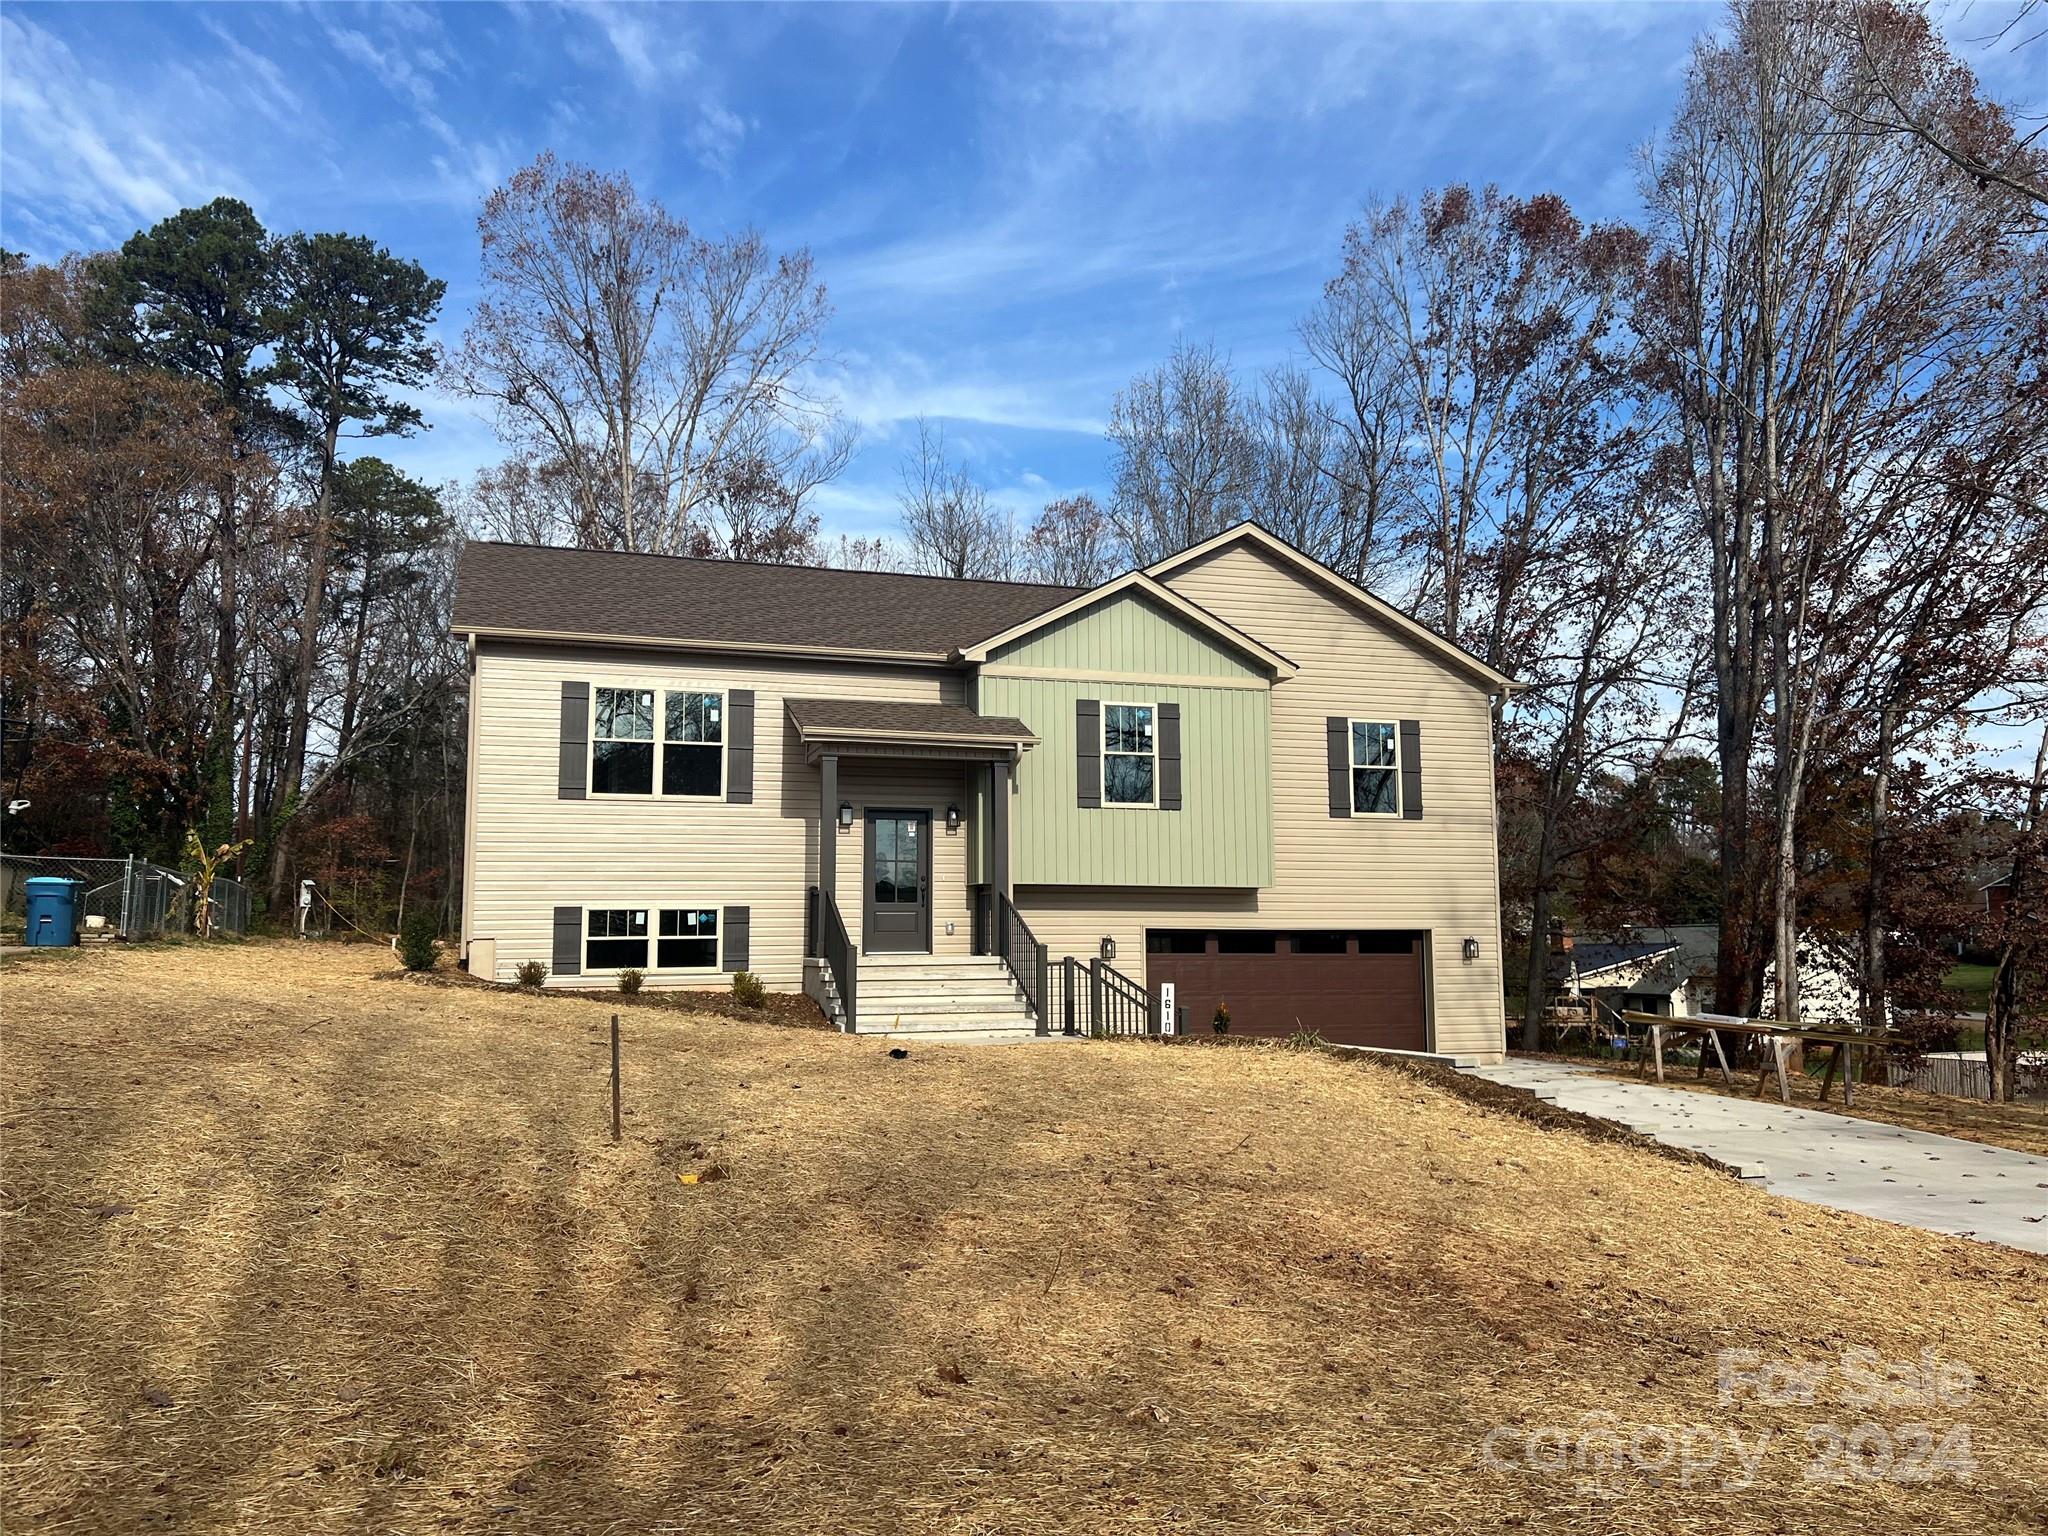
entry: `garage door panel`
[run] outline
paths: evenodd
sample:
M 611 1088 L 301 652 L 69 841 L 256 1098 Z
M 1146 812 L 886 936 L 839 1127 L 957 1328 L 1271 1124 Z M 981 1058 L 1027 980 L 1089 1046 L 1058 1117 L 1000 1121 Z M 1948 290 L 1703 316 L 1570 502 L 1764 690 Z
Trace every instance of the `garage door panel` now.
M 1149 953 L 1148 980 L 1153 988 L 1171 980 L 1192 1032 L 1205 1030 L 1219 1001 L 1229 1002 L 1232 1034 L 1281 1038 L 1303 1029 L 1317 1032 L 1330 1042 L 1415 1050 L 1426 1049 L 1426 1020 L 1420 947 L 1416 942 L 1406 952 L 1352 954 L 1232 953 Z

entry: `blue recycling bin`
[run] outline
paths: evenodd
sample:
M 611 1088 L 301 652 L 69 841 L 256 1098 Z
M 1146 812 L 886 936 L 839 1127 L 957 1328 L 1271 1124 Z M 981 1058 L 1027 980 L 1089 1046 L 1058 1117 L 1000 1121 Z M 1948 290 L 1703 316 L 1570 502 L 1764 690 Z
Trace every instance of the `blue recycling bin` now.
M 25 944 L 32 946 L 66 947 L 76 945 L 79 920 L 79 899 L 84 883 L 73 879 L 56 877 L 36 877 L 25 880 L 26 912 Z

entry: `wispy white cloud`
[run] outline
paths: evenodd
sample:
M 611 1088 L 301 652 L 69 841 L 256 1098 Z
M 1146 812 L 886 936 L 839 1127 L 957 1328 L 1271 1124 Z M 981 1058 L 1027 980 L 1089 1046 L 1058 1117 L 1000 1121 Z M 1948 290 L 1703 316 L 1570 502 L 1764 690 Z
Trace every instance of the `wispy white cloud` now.
M 447 69 L 443 59 L 431 49 L 407 44 L 384 47 L 361 31 L 330 25 L 325 30 L 338 55 L 374 73 L 391 92 L 405 98 L 422 111 L 432 108 L 437 98 L 437 88 L 431 76 Z
M 675 8 L 627 3 L 594 3 L 573 7 L 573 14 L 588 21 L 602 37 L 615 64 L 639 94 L 651 97 L 670 95 L 671 88 L 687 82 L 693 100 L 684 110 L 691 114 L 683 135 L 698 163 L 719 177 L 731 176 L 738 151 L 748 134 L 750 123 L 726 104 L 707 72 L 694 37 Z
M 0 173 L 9 205 L 37 202 L 43 227 L 64 230 L 66 243 L 106 244 L 185 205 L 243 189 L 238 178 L 175 132 L 175 124 L 143 99 L 115 89 L 89 73 L 62 41 L 30 20 L 0 15 L 0 100 L 4 100 L 4 144 L 0 144 Z
M 302 95 L 289 81 L 283 69 L 269 56 L 245 44 L 212 17 L 203 17 L 203 24 L 232 60 L 245 100 L 275 124 L 290 131 L 303 130 L 315 117 L 315 112 Z
M 885 359 L 860 357 L 822 373 L 818 384 L 835 399 L 846 416 L 872 434 L 887 439 L 899 425 L 919 418 L 1022 430 L 1099 436 L 1103 425 L 1099 416 L 1067 408 L 1054 396 L 1069 394 L 1073 375 L 1070 371 L 1040 389 L 1023 380 L 987 377 L 964 367 L 940 368 L 912 355 L 900 353 Z

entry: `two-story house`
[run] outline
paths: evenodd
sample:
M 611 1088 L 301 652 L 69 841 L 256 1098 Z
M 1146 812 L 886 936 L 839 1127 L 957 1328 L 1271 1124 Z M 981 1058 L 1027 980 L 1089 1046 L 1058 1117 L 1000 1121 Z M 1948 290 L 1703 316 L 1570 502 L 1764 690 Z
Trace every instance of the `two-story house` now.
M 610 987 L 630 967 L 652 986 L 705 986 L 747 968 L 777 989 L 807 988 L 846 1029 L 1059 1030 L 1074 1018 L 1073 956 L 1202 1033 L 1225 1005 L 1235 1033 L 1319 1032 L 1330 1041 L 1491 1057 L 1504 1048 L 1491 703 L 1512 685 L 1457 646 L 1249 523 L 1153 566 L 1088 589 L 477 543 L 461 559 L 454 622 L 472 657 L 463 950 L 507 982 L 523 960 L 543 961 L 549 987 Z

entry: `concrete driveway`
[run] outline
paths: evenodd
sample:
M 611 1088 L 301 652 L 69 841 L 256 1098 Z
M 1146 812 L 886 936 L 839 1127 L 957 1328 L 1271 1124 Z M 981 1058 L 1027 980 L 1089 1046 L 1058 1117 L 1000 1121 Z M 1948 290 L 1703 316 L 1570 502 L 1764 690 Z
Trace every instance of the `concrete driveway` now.
M 1500 1066 L 1469 1068 L 1477 1076 L 1527 1091 L 1567 1109 L 1621 1123 L 1667 1144 L 1713 1156 L 1774 1193 L 1940 1232 L 2048 1254 L 2048 1158 L 1817 1110 L 1618 1080 L 1586 1068 L 1550 1062 L 1510 1062 Z

